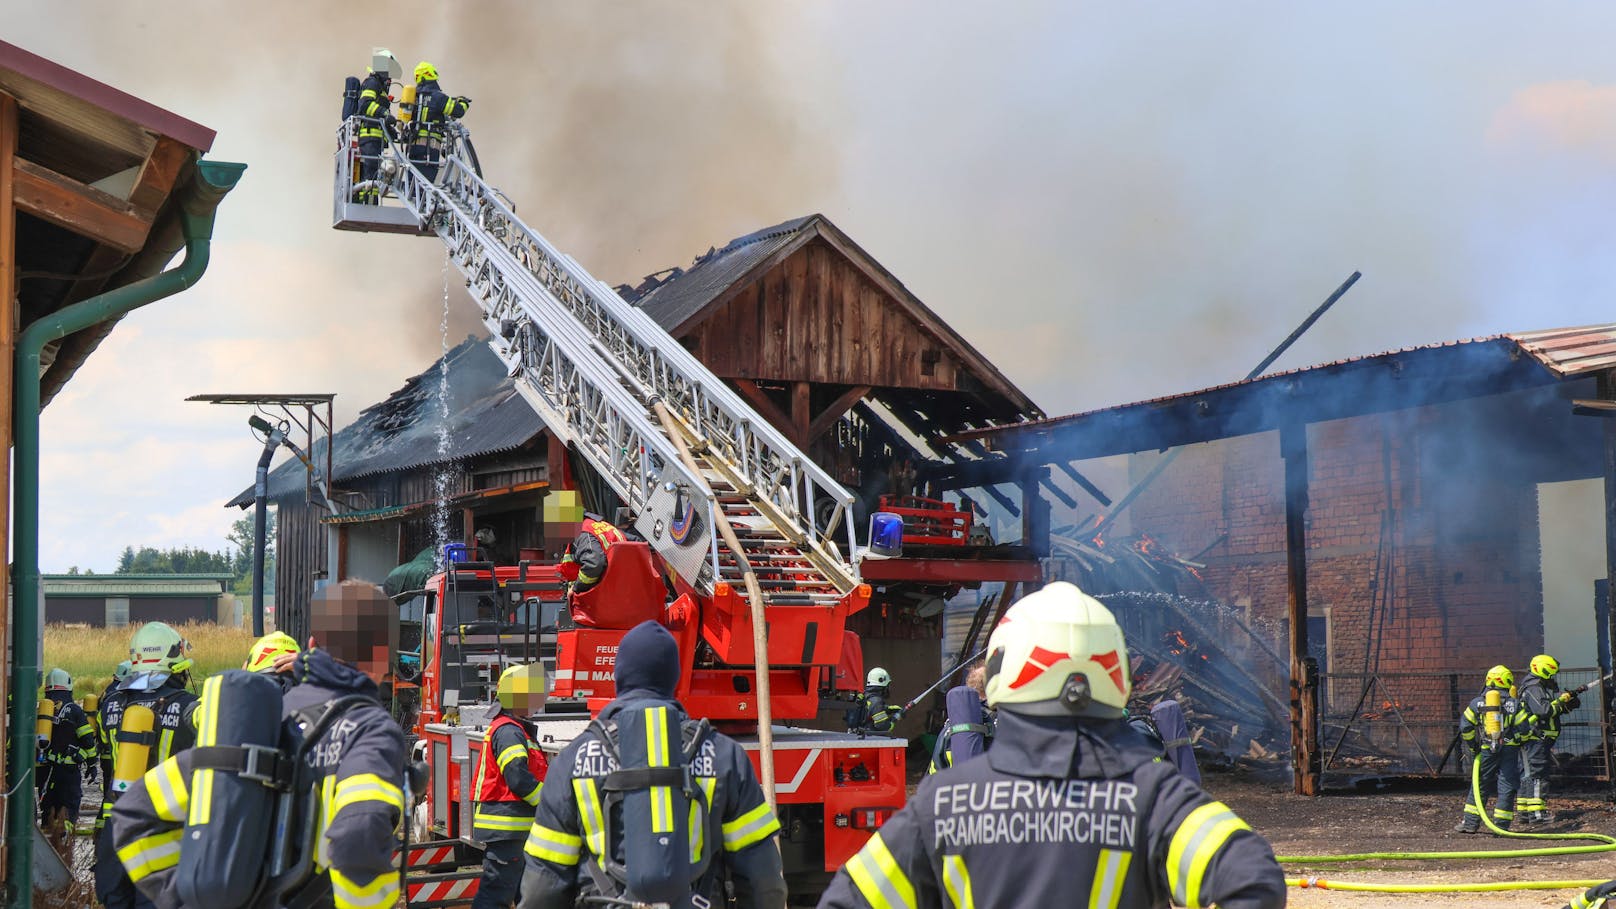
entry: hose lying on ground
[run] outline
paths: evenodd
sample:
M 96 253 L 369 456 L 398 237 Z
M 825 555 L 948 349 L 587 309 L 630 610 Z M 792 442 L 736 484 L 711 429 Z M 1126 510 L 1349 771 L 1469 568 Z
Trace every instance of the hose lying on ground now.
M 1595 840 L 1596 845 L 1545 847 L 1511 850 L 1365 853 L 1311 856 L 1277 856 L 1279 863 L 1312 864 L 1383 861 L 1460 860 L 1587 854 L 1616 851 L 1616 838 L 1598 833 L 1531 833 L 1503 830 L 1487 815 L 1480 787 L 1480 754 L 1472 760 L 1471 797 L 1483 823 L 1496 835 L 1519 839 L 1560 840 Z M 1315 877 L 1286 878 L 1288 887 L 1396 893 L 1475 892 L 1566 889 L 1592 887 L 1597 891 L 1606 881 L 1522 881 L 1439 884 L 1402 884 L 1330 881 Z M 1598 897 L 1584 895 L 1580 902 L 1574 901 L 1573 909 L 1591 908 Z

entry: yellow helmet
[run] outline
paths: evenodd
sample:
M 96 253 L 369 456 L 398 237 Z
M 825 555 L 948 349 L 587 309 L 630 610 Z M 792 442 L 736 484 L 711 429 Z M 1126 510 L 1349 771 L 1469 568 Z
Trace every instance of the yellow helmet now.
M 529 716 L 541 712 L 547 697 L 547 685 L 544 667 L 540 664 L 511 665 L 501 674 L 497 686 L 497 695 L 502 708 L 516 716 Z
M 1558 661 L 1552 656 L 1545 654 L 1536 655 L 1531 661 L 1529 669 L 1532 675 L 1545 679 L 1553 678 L 1560 671 Z
M 276 661 L 280 656 L 299 654 L 301 650 L 296 641 L 289 635 L 283 632 L 277 631 L 265 635 L 254 644 L 243 667 L 248 672 L 272 672 Z
M 1492 688 L 1509 689 L 1514 686 L 1514 677 L 1512 671 L 1506 666 L 1499 664 L 1488 670 L 1485 681 L 1486 686 Z
M 1123 717 L 1131 690 L 1130 662 L 1123 634 L 1109 609 L 1068 582 L 1054 582 L 1016 602 L 990 636 L 986 688 L 988 705 L 1038 715 L 1108 717 Z
M 416 82 L 429 81 L 434 81 L 438 79 L 438 73 L 434 65 L 429 62 L 423 60 L 416 65 L 413 72 Z

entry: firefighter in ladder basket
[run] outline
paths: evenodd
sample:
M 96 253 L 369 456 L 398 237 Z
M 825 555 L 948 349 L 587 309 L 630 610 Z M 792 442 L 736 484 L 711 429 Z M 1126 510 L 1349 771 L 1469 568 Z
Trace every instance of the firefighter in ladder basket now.
M 560 568 L 563 577 L 572 582 L 574 592 L 581 593 L 597 585 L 604 576 L 608 568 L 610 548 L 628 539 L 624 533 L 615 526 L 596 515 L 587 514 L 581 528 L 563 556 Z
M 998 710 L 995 742 L 985 755 L 929 775 L 913 796 L 836 875 L 820 907 L 1072 906 L 1118 907 L 1219 906 L 1225 909 L 1270 909 L 1286 905 L 1285 879 L 1267 842 L 1229 809 L 1183 777 L 1123 717 L 1131 686 L 1124 638 L 1110 611 L 1069 583 L 1055 582 L 1015 603 L 989 638 L 987 703 Z

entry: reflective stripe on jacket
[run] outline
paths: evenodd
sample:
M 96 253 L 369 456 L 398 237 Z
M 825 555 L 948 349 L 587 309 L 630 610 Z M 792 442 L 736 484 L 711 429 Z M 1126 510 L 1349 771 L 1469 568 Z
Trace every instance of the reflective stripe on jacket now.
M 476 797 L 473 819 L 474 834 L 483 842 L 524 838 L 528 835 L 548 767 L 547 760 L 518 720 L 501 712 L 486 730 L 475 781 Z

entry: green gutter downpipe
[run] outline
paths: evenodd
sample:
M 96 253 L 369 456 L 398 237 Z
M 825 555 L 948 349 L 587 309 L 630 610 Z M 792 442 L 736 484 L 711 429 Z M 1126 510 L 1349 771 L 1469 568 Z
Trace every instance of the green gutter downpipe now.
M 36 796 L 32 778 L 36 762 L 32 715 L 36 707 L 34 695 L 41 666 L 40 635 L 39 502 L 41 382 L 41 354 L 47 344 L 189 288 L 200 279 L 208 266 L 217 202 L 236 185 L 247 165 L 199 160 L 193 182 L 180 206 L 180 226 L 184 240 L 185 257 L 179 266 L 73 304 L 33 322 L 20 334 L 15 351 L 13 566 L 14 589 L 11 729 L 8 778 L 16 790 L 7 807 L 7 906 L 28 909 L 32 904 L 33 838 Z

